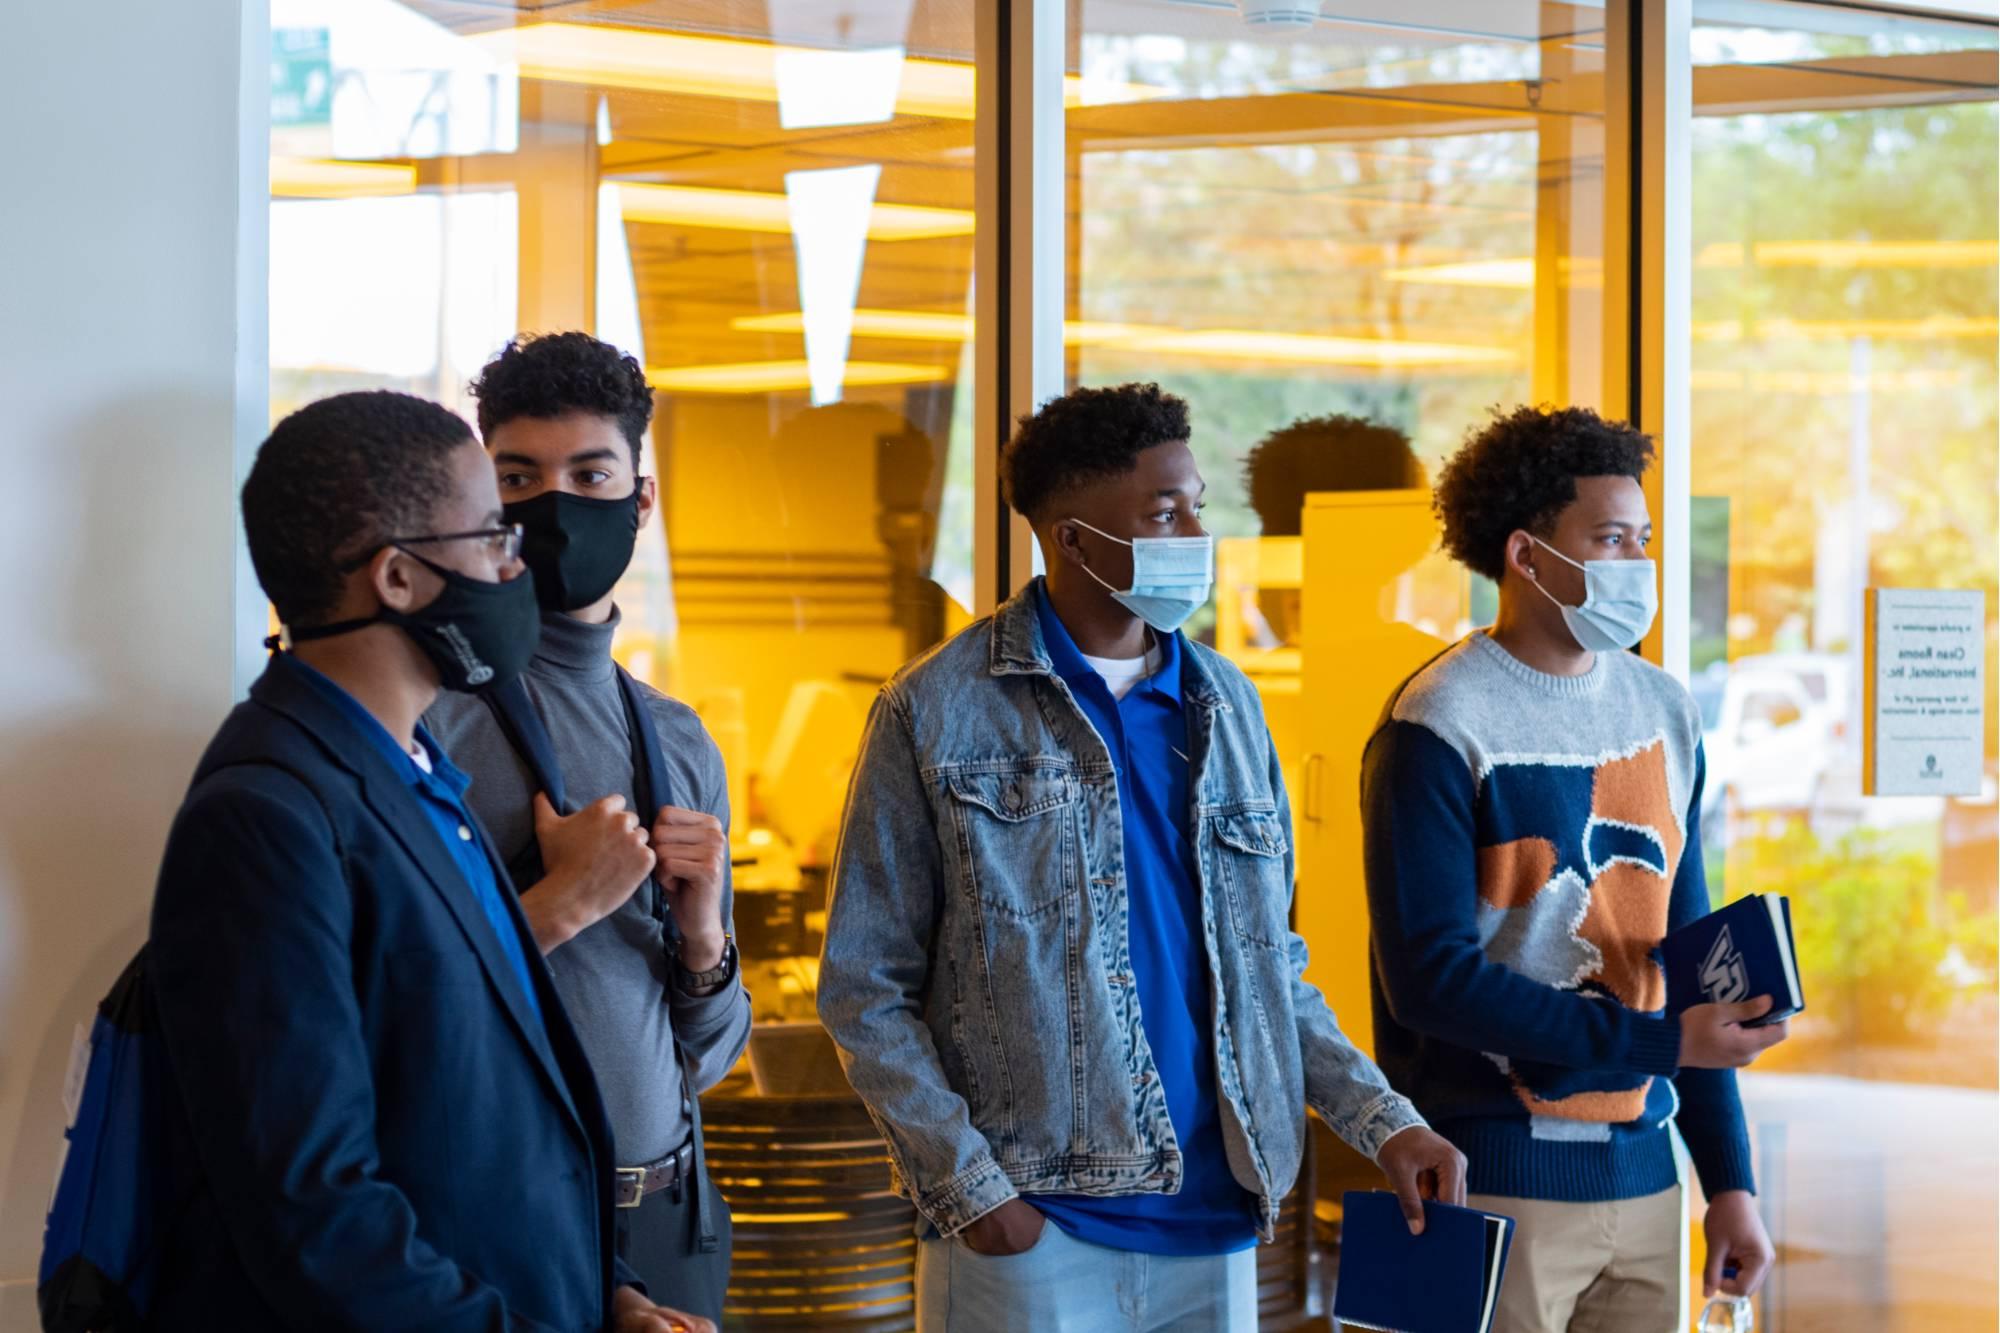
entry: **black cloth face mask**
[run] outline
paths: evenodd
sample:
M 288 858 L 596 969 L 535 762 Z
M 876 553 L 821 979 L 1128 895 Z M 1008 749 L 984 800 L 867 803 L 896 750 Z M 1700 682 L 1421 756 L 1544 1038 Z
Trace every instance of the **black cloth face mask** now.
M 540 640 L 540 618 L 532 578 L 525 574 L 501 583 L 475 579 L 398 548 L 441 578 L 445 586 L 429 604 L 407 613 L 384 606 L 372 616 L 290 632 L 293 644 L 348 634 L 378 622 L 401 628 L 437 667 L 444 689 L 477 694 L 514 680 L 525 669 Z
M 632 560 L 638 531 L 641 483 L 636 482 L 631 496 L 615 500 L 600 500 L 555 490 L 503 507 L 504 521 L 523 528 L 522 558 L 533 574 L 537 598 L 545 609 L 567 613 L 590 606 L 610 593 Z

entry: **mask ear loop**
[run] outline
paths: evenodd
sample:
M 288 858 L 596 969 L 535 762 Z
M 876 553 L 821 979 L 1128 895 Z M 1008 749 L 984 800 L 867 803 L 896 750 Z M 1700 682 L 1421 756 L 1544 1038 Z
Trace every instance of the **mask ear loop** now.
M 1532 586 L 1553 604 L 1562 610 L 1573 610 L 1578 608 L 1568 607 L 1540 584 L 1538 574 L 1529 566 L 1527 570 L 1530 577 Z M 1527 533 L 1531 541 L 1547 550 L 1552 554 L 1579 569 L 1588 571 L 1586 567 L 1570 559 L 1531 533 Z
M 1071 518 L 1068 522 L 1079 528 L 1089 531 L 1104 538 L 1130 547 L 1133 543 L 1104 532 L 1081 520 Z M 1087 552 L 1085 560 L 1079 567 L 1109 592 L 1120 593 L 1127 590 L 1115 588 L 1099 575 L 1087 564 Z M 1077 549 L 1082 550 L 1080 542 Z
M 1079 527 L 1119 544 L 1131 547 L 1135 544 L 1131 540 L 1119 538 L 1083 521 L 1072 518 L 1068 521 Z
M 1115 593 L 1127 591 L 1115 588 L 1100 576 L 1088 565 L 1084 564 L 1080 566 L 1086 573 L 1108 591 Z
M 1548 551 L 1557 558 L 1582 571 L 1588 572 L 1588 566 L 1581 562 L 1575 561 L 1548 543 L 1543 541 L 1531 533 L 1527 533 L 1531 541 Z

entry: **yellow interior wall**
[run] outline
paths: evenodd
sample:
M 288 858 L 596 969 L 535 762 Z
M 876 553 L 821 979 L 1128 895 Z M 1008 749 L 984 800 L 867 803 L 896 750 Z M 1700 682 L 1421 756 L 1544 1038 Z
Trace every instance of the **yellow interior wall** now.
M 662 421 L 660 457 L 679 623 L 673 676 L 681 696 L 705 714 L 726 720 L 718 739 L 737 779 L 739 805 L 746 803 L 794 685 L 807 680 L 835 682 L 849 689 L 863 715 L 875 681 L 888 677 L 905 659 L 903 635 L 890 619 L 889 563 L 877 526 L 876 449 L 878 436 L 904 428 L 903 416 L 885 403 L 860 397 L 830 408 L 812 409 L 804 400 L 721 395 L 676 398 Z

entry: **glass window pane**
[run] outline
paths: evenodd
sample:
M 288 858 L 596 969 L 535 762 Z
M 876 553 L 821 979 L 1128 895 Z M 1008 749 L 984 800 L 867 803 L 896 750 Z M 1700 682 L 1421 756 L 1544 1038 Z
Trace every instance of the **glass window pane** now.
M 1462 5 L 1416 3 L 1387 24 L 1369 7 L 1331 2 L 1311 27 L 1252 27 L 1237 8 L 1145 0 L 1079 0 L 1071 6 L 1075 76 L 1069 115 L 1071 295 L 1066 341 L 1072 383 L 1156 380 L 1192 404 L 1195 450 L 1211 487 L 1205 521 L 1220 539 L 1216 619 L 1195 625 L 1258 679 L 1294 792 L 1351 792 L 1362 741 L 1388 691 L 1441 645 L 1490 613 L 1491 596 L 1436 554 L 1425 489 L 1430 472 L 1492 405 L 1539 401 L 1601 405 L 1619 370 L 1604 363 L 1605 10 L 1587 5 L 1504 6 L 1477 16 Z M 1304 874 L 1328 877 L 1301 899 L 1302 921 L 1322 910 L 1312 978 L 1335 989 L 1342 1018 L 1366 1034 L 1365 941 L 1352 801 L 1329 798 L 1324 816 L 1302 828 Z M 1318 607 L 1325 662 L 1346 643 L 1375 675 L 1311 697 L 1352 699 L 1339 717 L 1308 715 L 1298 704 Z M 1308 493 L 1399 494 L 1369 509 L 1306 506 Z M 1340 537 L 1313 546 L 1314 514 Z
M 474 416 L 467 381 L 516 332 L 587 328 L 641 359 L 658 396 L 643 468 L 658 478 L 661 506 L 618 593 L 622 620 L 617 652 L 639 675 L 698 709 L 725 753 L 735 817 L 739 933 L 761 1015 L 809 1018 L 826 865 L 850 759 L 874 688 L 903 662 L 969 621 L 973 598 L 972 307 L 974 165 L 972 0 L 627 0 L 549 5 L 417 0 L 273 0 L 272 405 L 275 415 L 340 389 L 389 387 L 430 396 Z
M 1862 796 L 1862 595 L 1869 586 L 1983 589 L 1995 614 L 2000 432 L 1996 411 L 1996 265 L 2000 251 L 1995 29 L 1820 5 L 1696 2 L 1692 386 L 1693 669 L 1706 727 L 1710 796 L 1702 819 L 1715 898 L 1774 891 L 1791 896 L 1808 1007 L 1784 1043 L 1741 1079 L 1782 1264 L 1766 1293 L 1760 1326 L 1987 1330 L 1995 1321 L 1996 1104 L 1994 719 L 1989 715 L 1983 790 L 1970 798 Z M 1989 618 L 1985 661 L 1993 679 L 1995 631 Z
M 1193 446 L 1209 486 L 1205 523 L 1219 538 L 1214 617 L 1191 625 L 1258 683 L 1292 798 L 1300 878 L 1295 916 L 1313 954 L 1306 978 L 1326 991 L 1346 1031 L 1365 1047 L 1371 1042 L 1367 914 L 1360 861 L 1359 762 L 1367 737 L 1391 691 L 1448 643 L 1493 615 L 1494 593 L 1437 553 L 1428 484 L 1439 463 L 1493 407 L 1540 401 L 1624 409 L 1623 369 L 1608 359 L 1603 260 L 1627 253 L 1606 206 L 1605 7 L 1591 4 L 1477 5 L 1420 0 L 1394 8 L 1328 0 L 1317 22 L 1284 29 L 1247 23 L 1248 6 L 1147 0 L 1074 0 L 1069 240 L 1068 374 L 1074 384 L 1156 381 L 1192 405 Z M 1370 1187 L 1365 1163 L 1346 1182 Z

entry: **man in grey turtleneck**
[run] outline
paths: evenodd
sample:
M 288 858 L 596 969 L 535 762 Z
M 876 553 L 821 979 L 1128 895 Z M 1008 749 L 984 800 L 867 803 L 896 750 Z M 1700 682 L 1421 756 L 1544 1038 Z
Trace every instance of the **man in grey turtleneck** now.
M 652 394 L 636 361 L 582 333 L 519 339 L 488 364 L 474 386 L 481 430 L 496 467 L 507 519 L 525 527 L 524 553 L 544 608 L 541 643 L 523 678 L 527 698 L 546 730 L 573 814 L 555 811 L 489 701 L 471 696 L 442 699 L 425 721 L 454 761 L 473 778 L 467 798 L 513 869 L 526 915 L 593 1066 L 614 1128 L 622 1174 L 617 1246 L 657 1302 L 695 1315 L 690 1330 L 720 1319 L 729 1266 L 728 1210 L 695 1161 L 691 1097 L 719 1082 L 744 1051 L 752 1019 L 730 939 L 729 804 L 721 754 L 691 708 L 639 686 L 660 745 L 668 790 L 653 795 L 659 809 L 636 809 L 642 776 L 611 642 L 619 620 L 612 590 L 657 499 L 653 478 L 638 476 L 639 443 L 652 414 Z M 589 868 L 544 876 L 543 865 Z

